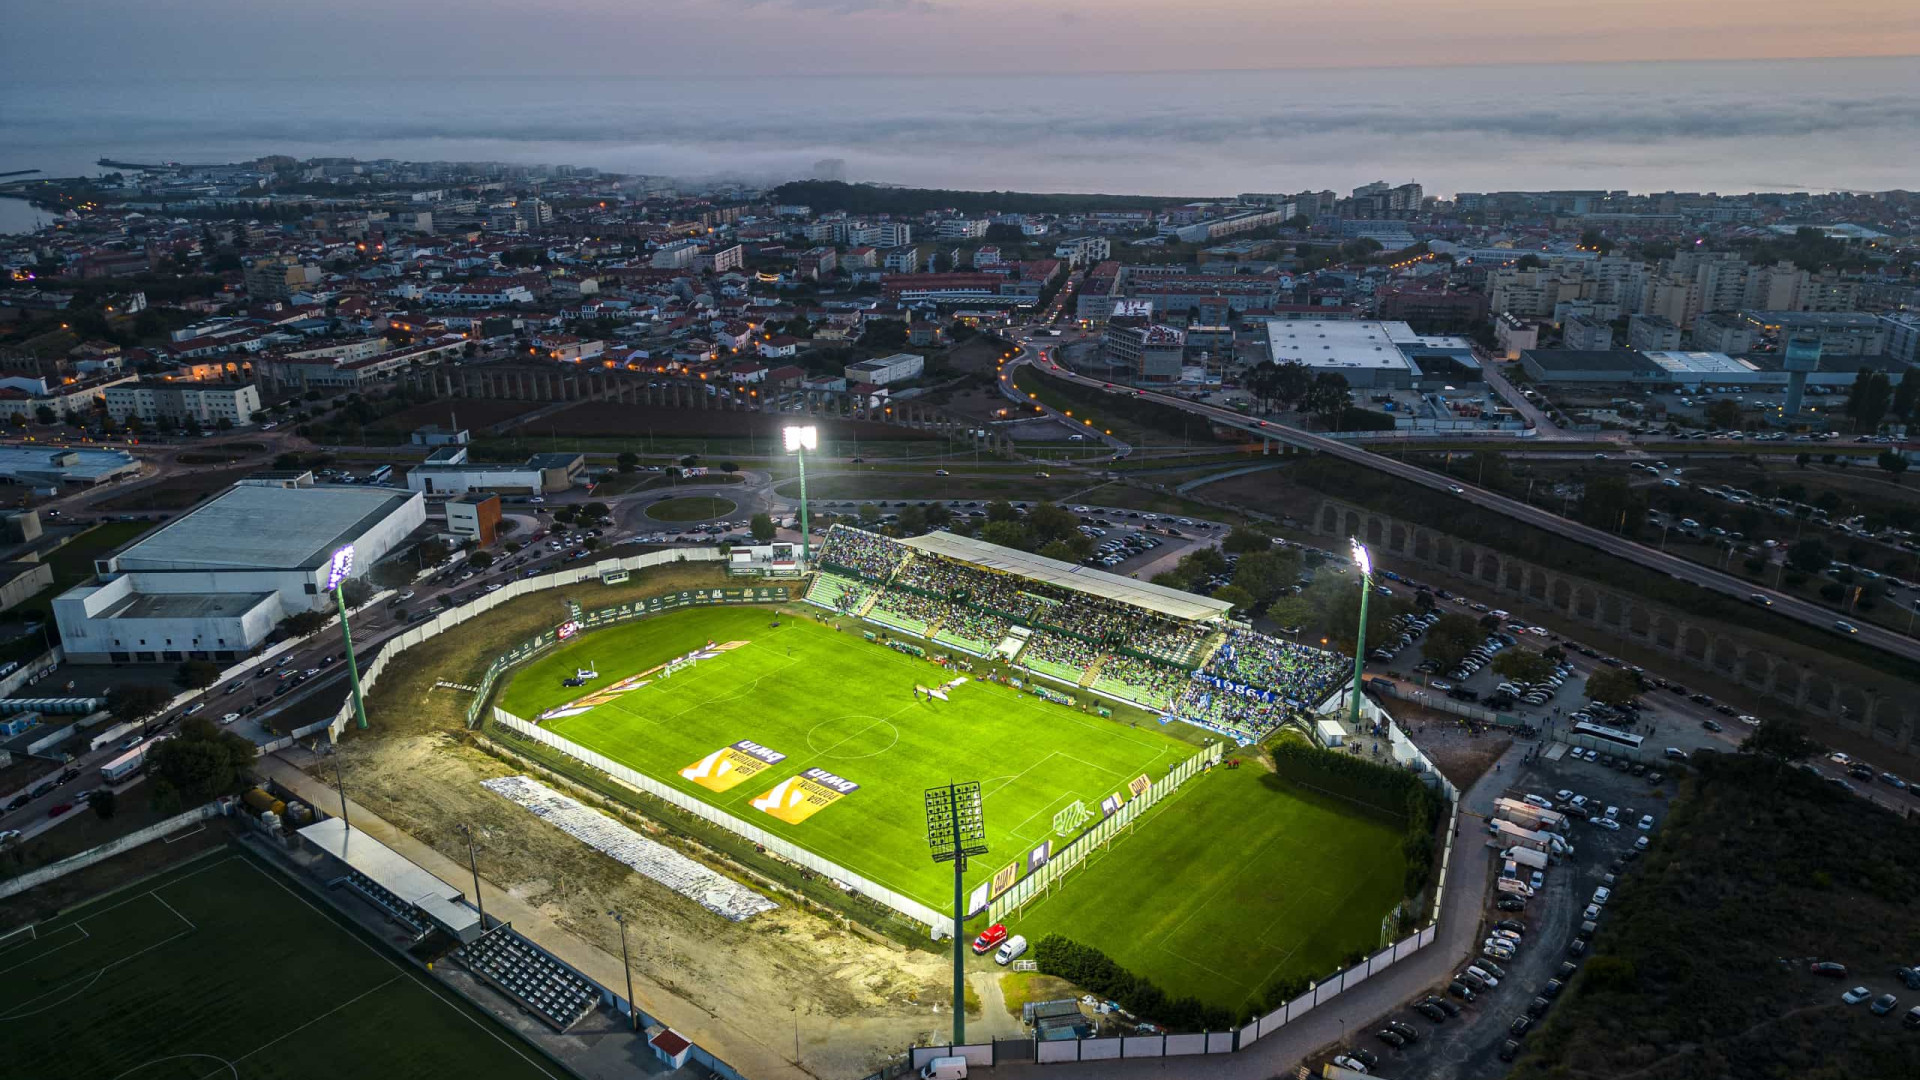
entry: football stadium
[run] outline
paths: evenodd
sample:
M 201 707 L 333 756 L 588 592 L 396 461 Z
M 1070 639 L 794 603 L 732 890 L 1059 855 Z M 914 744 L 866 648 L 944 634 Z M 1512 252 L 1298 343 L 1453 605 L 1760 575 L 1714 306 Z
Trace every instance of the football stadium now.
M 1154 972 L 1168 987 L 1237 1008 L 1282 970 L 1322 971 L 1354 950 L 1378 946 L 1383 918 L 1399 900 L 1403 869 L 1395 827 L 1281 792 L 1243 764 L 1253 746 L 1286 725 L 1303 727 L 1351 671 L 1348 659 L 1233 626 L 1223 602 L 941 532 L 902 541 L 836 524 L 818 545 L 803 604 L 769 608 L 738 589 L 616 612 L 579 612 L 504 676 L 486 717 L 488 732 L 571 764 L 575 773 L 665 802 L 752 841 L 760 852 L 828 878 L 844 893 L 878 903 L 940 937 L 952 932 L 953 873 L 930 859 L 924 793 L 951 783 L 979 783 L 987 853 L 968 862 L 964 884 L 969 924 L 1021 920 L 1070 933 Z

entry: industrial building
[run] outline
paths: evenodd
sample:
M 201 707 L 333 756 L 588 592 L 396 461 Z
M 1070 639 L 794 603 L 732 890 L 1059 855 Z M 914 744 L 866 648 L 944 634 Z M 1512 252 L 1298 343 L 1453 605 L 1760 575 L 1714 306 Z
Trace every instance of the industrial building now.
M 435 450 L 421 465 L 413 467 L 407 474 L 407 486 L 415 492 L 440 495 L 461 495 L 477 492 L 523 495 L 539 495 L 566 490 L 573 486 L 585 467 L 583 455 L 567 452 L 536 454 L 520 465 L 470 462 L 468 446 L 448 445 Z
M 848 365 L 843 373 L 849 384 L 866 384 L 881 386 L 910 381 L 921 376 L 924 369 L 924 357 L 916 354 L 900 353 L 885 357 L 861 361 Z
M 362 573 L 404 541 L 426 521 L 421 495 L 365 486 L 315 485 L 309 473 L 301 481 L 252 483 L 246 480 L 116 553 L 95 561 L 96 581 L 69 590 L 53 600 L 53 612 L 68 659 L 85 664 L 191 660 L 235 661 L 264 643 L 280 621 L 297 612 L 325 609 L 330 602 L 325 590 L 331 555 L 345 545 L 355 548 L 354 574 Z
M 1271 319 L 1266 321 L 1269 356 L 1277 363 L 1297 362 L 1306 365 L 1313 374 L 1333 373 L 1341 375 L 1354 388 L 1405 389 L 1429 382 L 1480 381 L 1483 376 L 1470 342 L 1463 338 L 1418 334 L 1405 322 L 1305 319 Z
M 1522 353 L 1521 362 L 1531 379 L 1544 383 L 1604 385 L 1644 385 L 1681 389 L 1709 386 L 1785 387 L 1791 381 L 1784 354 L 1776 352 L 1734 356 L 1722 352 L 1698 350 L 1596 350 L 1534 349 Z M 1807 384 L 1835 387 L 1849 387 L 1861 369 L 1884 371 L 1895 385 L 1905 376 L 1906 365 L 1889 357 L 1821 356 L 1814 370 L 1804 372 Z

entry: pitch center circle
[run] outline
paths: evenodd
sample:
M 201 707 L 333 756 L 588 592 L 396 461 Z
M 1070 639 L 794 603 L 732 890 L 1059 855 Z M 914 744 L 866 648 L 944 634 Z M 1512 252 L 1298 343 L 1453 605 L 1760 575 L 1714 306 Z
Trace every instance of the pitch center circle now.
M 884 718 L 868 714 L 851 714 L 822 721 L 809 730 L 807 740 L 811 750 L 822 757 L 837 760 L 857 760 L 872 757 L 890 750 L 899 740 L 898 728 Z

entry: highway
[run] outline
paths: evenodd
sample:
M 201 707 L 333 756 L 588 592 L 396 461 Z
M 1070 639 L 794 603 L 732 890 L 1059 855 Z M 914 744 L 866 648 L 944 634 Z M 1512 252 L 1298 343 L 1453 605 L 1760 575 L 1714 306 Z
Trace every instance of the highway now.
M 1834 611 L 1663 552 L 1630 539 L 1605 532 L 1496 493 L 1468 485 L 1345 442 L 1284 425 L 1247 417 L 1231 410 L 1139 388 L 1121 386 L 1080 375 L 1056 363 L 1051 347 L 1034 342 L 1030 330 L 1015 335 L 1021 350 L 1007 363 L 1003 391 L 1023 400 L 1011 390 L 1011 374 L 1018 366 L 1030 363 L 1057 377 L 1100 392 L 1132 396 L 1187 411 L 1222 426 L 1333 456 L 1438 491 L 1448 492 L 1479 510 L 1499 514 L 1693 584 L 1748 602 L 1755 593 L 1767 597 L 1771 611 L 1841 636 Z M 1877 627 L 1863 626 L 1848 637 L 1908 660 L 1920 660 L 1920 640 Z

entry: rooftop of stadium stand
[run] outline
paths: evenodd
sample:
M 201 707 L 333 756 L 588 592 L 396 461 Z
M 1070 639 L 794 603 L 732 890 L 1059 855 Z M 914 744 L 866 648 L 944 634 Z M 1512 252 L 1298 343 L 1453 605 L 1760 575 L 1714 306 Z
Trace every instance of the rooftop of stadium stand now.
M 1059 587 L 1146 609 L 1173 618 L 1198 622 L 1224 618 L 1231 609 L 1231 603 L 1108 573 L 1077 564 L 1045 557 L 946 532 L 935 532 L 901 541 L 905 545 L 921 551 L 978 566 L 1045 582 Z

